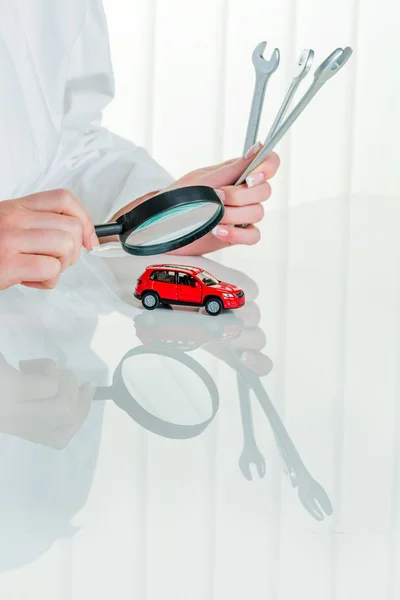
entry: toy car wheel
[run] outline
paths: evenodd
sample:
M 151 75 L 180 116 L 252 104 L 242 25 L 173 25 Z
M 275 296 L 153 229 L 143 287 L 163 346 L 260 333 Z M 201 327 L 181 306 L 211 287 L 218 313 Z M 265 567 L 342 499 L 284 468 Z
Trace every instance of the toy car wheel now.
M 219 298 L 213 297 L 215 298 L 210 298 L 206 300 L 205 304 L 205 308 L 206 312 L 210 315 L 215 316 L 219 315 L 222 311 L 223 310 L 223 306 L 222 302 Z
M 159 306 L 160 302 L 159 297 L 155 292 L 150 291 L 145 293 L 144 294 L 142 300 L 142 306 L 148 310 L 153 310 L 157 308 Z

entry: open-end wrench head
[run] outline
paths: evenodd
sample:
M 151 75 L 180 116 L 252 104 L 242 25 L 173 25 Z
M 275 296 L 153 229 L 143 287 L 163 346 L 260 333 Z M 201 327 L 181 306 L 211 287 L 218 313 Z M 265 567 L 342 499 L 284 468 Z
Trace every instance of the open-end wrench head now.
M 346 47 L 345 49 L 339 48 L 336 50 L 319 66 L 315 72 L 314 77 L 315 82 L 322 84 L 324 83 L 336 74 L 347 62 L 352 55 L 353 51 L 350 47 Z
M 350 47 L 346 47 L 343 51 L 342 53 L 337 59 L 333 65 L 331 65 L 331 72 L 333 73 L 341 69 L 347 62 L 350 58 L 353 53 L 353 49 Z
M 264 52 L 268 43 L 264 41 L 257 46 L 253 52 L 252 61 L 256 71 L 257 72 L 268 74 L 272 73 L 278 68 L 280 60 L 280 54 L 279 49 L 275 48 L 269 60 L 264 57 Z
M 315 79 L 318 79 L 325 70 L 329 69 L 331 64 L 334 64 L 337 59 L 341 56 L 343 52 L 343 48 L 338 48 L 330 54 L 318 67 L 315 71 L 314 76 Z
M 294 78 L 299 78 L 303 79 L 307 75 L 310 70 L 314 60 L 314 51 L 310 50 L 304 49 L 301 54 L 298 62 L 296 66 L 296 70 L 294 74 Z

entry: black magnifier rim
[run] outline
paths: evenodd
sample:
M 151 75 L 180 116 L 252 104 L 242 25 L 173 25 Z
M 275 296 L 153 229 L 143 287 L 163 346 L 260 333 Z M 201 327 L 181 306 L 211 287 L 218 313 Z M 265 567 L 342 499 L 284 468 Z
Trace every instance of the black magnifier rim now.
M 117 223 L 122 226 L 122 233 L 118 235 L 123 248 L 127 253 L 140 256 L 163 254 L 186 246 L 203 237 L 213 229 L 223 218 L 225 211 L 223 203 L 214 189 L 207 186 L 190 186 L 167 191 L 152 197 L 117 219 Z M 199 202 L 209 203 L 220 206 L 214 217 L 204 225 L 190 233 L 173 240 L 166 242 L 144 246 L 137 246 L 125 244 L 133 232 L 148 220 L 169 210 L 181 206 L 193 204 Z
M 95 400 L 111 399 L 136 422 L 145 429 L 164 438 L 173 439 L 191 439 L 201 434 L 214 419 L 219 409 L 219 396 L 218 389 L 212 377 L 198 361 L 184 353 L 178 355 L 174 352 L 163 351 L 139 346 L 127 352 L 121 360 L 114 374 L 112 386 L 108 388 L 99 388 L 95 395 Z M 210 417 L 204 421 L 191 425 L 182 425 L 163 420 L 150 413 L 132 397 L 125 385 L 122 375 L 123 364 L 130 357 L 147 354 L 167 357 L 181 363 L 192 370 L 202 380 L 208 391 L 212 406 L 212 412 Z M 169 399 L 166 393 L 164 400 L 167 404 Z

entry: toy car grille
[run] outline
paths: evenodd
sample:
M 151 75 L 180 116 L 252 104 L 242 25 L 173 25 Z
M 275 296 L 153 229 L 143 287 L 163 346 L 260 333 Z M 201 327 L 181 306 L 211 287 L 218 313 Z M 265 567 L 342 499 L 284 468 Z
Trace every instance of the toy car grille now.
M 239 291 L 241 292 L 236 293 L 236 295 L 238 298 L 242 298 L 244 296 L 244 292 L 243 291 Z

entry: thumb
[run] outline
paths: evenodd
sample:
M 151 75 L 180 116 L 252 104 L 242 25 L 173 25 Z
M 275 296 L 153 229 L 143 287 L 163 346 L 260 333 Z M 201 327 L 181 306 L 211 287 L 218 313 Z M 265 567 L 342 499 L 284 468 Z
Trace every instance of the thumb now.
M 19 361 L 19 367 L 21 372 L 27 375 L 32 374 L 43 375 L 48 377 L 52 377 L 56 378 L 57 372 L 57 367 L 55 362 L 51 359 L 46 359 L 42 359 L 24 360 Z
M 256 155 L 262 148 L 262 144 L 258 142 L 249 150 L 245 156 L 223 163 L 204 175 L 204 184 L 217 189 L 218 188 L 230 185 L 234 185 L 252 161 Z

